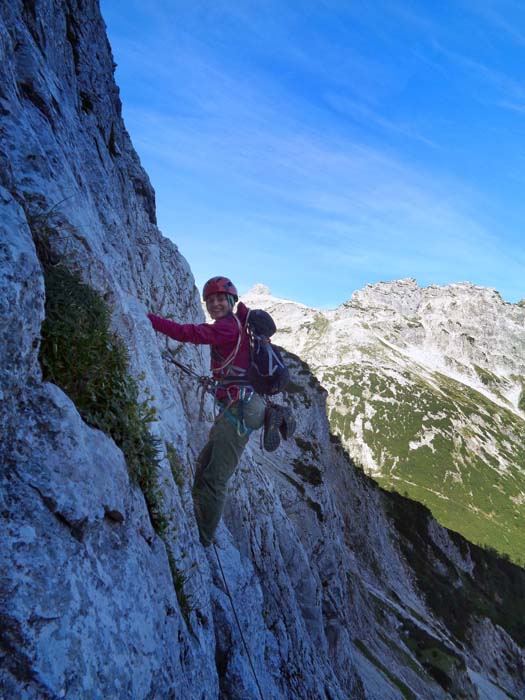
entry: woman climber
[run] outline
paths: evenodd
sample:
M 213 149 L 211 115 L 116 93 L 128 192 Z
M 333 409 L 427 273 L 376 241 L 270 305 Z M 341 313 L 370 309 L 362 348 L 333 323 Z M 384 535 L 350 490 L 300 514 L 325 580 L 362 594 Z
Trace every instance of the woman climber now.
M 240 301 L 234 314 L 233 309 L 238 300 L 237 290 L 229 279 L 218 276 L 211 279 L 204 285 L 203 298 L 208 312 L 214 323 L 192 324 L 179 324 L 153 314 L 147 314 L 154 329 L 178 341 L 211 345 L 211 368 L 217 388 L 215 394 L 220 410 L 207 441 L 198 458 L 193 488 L 194 507 L 201 541 L 204 546 L 210 545 L 222 515 L 227 491 L 228 481 L 234 472 L 252 431 L 261 428 L 265 421 L 265 400 L 243 381 L 250 366 L 250 347 L 249 338 L 243 328 L 250 310 Z M 274 425 L 269 425 L 265 427 L 279 439 L 279 420 L 271 421 Z

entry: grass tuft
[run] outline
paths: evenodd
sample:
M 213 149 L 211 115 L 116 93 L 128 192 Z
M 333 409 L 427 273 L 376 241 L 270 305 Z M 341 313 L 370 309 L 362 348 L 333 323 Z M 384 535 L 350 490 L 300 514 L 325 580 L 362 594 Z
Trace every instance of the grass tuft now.
M 129 372 L 129 359 L 123 343 L 110 329 L 110 312 L 102 297 L 93 289 L 81 281 L 80 277 L 60 265 L 55 266 L 45 265 L 46 317 L 43 325 L 40 358 L 44 379 L 60 386 L 75 404 L 84 421 L 108 434 L 123 451 L 131 478 L 143 491 L 153 525 L 159 534 L 165 531 L 168 523 L 162 513 L 162 498 L 157 482 L 159 463 L 159 440 L 150 433 L 151 423 L 157 418 L 151 395 L 140 401 L 138 383 Z

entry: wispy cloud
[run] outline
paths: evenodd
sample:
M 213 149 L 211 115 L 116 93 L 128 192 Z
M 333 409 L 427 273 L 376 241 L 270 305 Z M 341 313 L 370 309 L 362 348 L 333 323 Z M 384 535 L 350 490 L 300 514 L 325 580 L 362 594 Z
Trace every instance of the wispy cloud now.
M 521 46 L 525 45 L 525 31 L 521 30 L 524 25 L 525 15 L 525 7 L 521 1 L 505 0 L 463 0 L 464 4 L 472 14 L 477 16 L 483 20 L 489 25 L 492 32 L 496 31 L 504 35 Z
M 486 204 L 495 195 L 464 160 L 473 144 L 448 141 L 451 124 L 467 137 L 471 124 L 449 109 L 449 78 L 452 74 L 472 103 L 497 106 L 520 117 L 525 108 L 525 90 L 520 81 L 467 50 L 457 50 L 441 17 L 416 14 L 410 2 L 381 3 L 360 13 L 346 3 L 324 0 L 309 5 L 315 23 L 286 3 L 270 0 L 256 14 L 248 4 L 219 1 L 211 6 L 198 0 L 190 5 L 182 4 L 176 18 L 169 3 L 144 4 L 144 14 L 155 29 L 151 35 L 119 38 L 114 47 L 122 75 L 128 77 L 133 99 L 124 100 L 124 114 L 135 144 L 157 188 L 160 222 L 188 257 L 198 279 L 219 268 L 237 273 L 239 285 L 277 281 L 276 292 L 316 304 L 304 296 L 305 269 L 320 295 L 330 288 L 330 299 L 341 301 L 359 286 L 378 277 L 415 276 L 423 283 L 468 279 L 496 286 L 495 280 L 522 279 L 518 267 L 525 262 L 519 246 L 504 231 L 504 225 Z M 381 26 L 367 44 L 361 28 L 372 34 L 383 12 L 390 24 Z M 295 294 L 277 286 L 294 283 Z M 405 35 L 393 36 L 401 21 Z
M 486 89 L 477 91 L 479 102 L 488 102 L 506 108 L 515 108 L 515 102 L 525 105 L 525 87 L 524 82 L 511 77 L 507 74 L 459 52 L 448 49 L 437 43 L 434 43 L 435 49 L 445 56 L 449 61 L 468 73 L 477 83 L 492 90 L 492 95 Z M 472 92 L 477 92 L 471 87 Z M 502 100 L 501 96 L 507 98 Z
M 222 189 L 221 177 L 228 173 L 227 207 L 235 209 L 234 225 L 239 234 L 228 233 L 230 245 L 258 247 L 261 240 L 288 257 L 293 250 L 288 266 L 318 270 L 323 277 L 345 267 L 354 273 L 358 270 L 368 279 L 378 273 L 408 276 L 426 260 L 426 269 L 455 270 L 481 268 L 494 260 L 497 243 L 471 213 L 476 209 L 475 196 L 457 182 L 441 181 L 427 172 L 355 142 L 324 138 L 286 121 L 270 129 L 262 114 L 270 115 L 272 104 L 260 105 L 258 117 L 243 123 L 222 121 L 220 129 L 196 125 L 190 120 L 183 126 L 157 115 L 136 114 L 134 119 L 145 127 L 143 133 L 155 136 L 141 139 L 141 150 L 163 163 L 163 171 L 187 172 Z M 219 212 L 215 224 L 224 232 Z M 249 113 L 245 103 L 242 113 Z M 243 265 L 241 252 L 238 264 Z
M 433 148 L 439 147 L 435 142 L 421 134 L 418 130 L 416 126 L 408 123 L 396 122 L 378 113 L 362 102 L 361 102 L 337 95 L 329 94 L 325 98 L 328 104 L 332 106 L 338 111 L 362 122 L 366 122 L 367 125 L 375 125 L 381 129 L 418 141 Z

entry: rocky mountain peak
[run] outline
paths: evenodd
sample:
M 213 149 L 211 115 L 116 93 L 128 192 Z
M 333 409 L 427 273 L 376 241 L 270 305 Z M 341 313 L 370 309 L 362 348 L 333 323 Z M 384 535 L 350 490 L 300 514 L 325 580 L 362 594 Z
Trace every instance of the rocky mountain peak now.
M 254 297 L 255 296 L 271 296 L 271 291 L 269 287 L 263 284 L 259 283 L 253 286 L 247 293 L 246 296 Z
M 421 290 L 416 280 L 412 278 L 407 278 L 386 282 L 381 282 L 366 285 L 362 290 L 355 291 L 352 295 L 350 301 L 346 303 L 349 307 L 353 305 L 371 307 L 383 307 L 395 310 L 404 315 L 409 316 L 415 314 L 419 306 L 421 299 Z

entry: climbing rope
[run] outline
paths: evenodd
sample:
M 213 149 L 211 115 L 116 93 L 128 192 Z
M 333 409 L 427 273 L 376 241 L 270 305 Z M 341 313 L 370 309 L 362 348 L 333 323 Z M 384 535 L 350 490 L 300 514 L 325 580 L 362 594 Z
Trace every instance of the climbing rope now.
M 220 571 L 226 594 L 229 599 L 233 613 L 241 638 L 258 690 L 261 700 L 265 700 L 263 694 L 247 643 L 242 630 L 235 606 L 225 575 L 218 552 L 217 546 L 213 543 L 215 554 Z
M 217 546 L 212 543 L 226 594 L 230 602 L 234 617 L 248 660 L 258 691 L 261 700 L 264 700 L 262 689 L 253 663 L 249 648 L 244 635 L 236 609 L 232 595 L 226 579 L 225 573 L 220 559 Z M 205 392 L 209 391 L 215 395 L 215 382 L 208 377 L 199 375 L 198 373 L 173 358 L 171 353 L 167 353 L 163 356 L 190 376 L 194 378 L 200 383 L 203 388 L 201 403 L 201 412 Z M 191 475 L 195 479 L 194 471 L 190 464 Z
M 211 377 L 204 375 L 200 375 L 192 369 L 175 359 L 169 348 L 162 355 L 165 359 L 173 364 L 189 376 L 197 381 L 201 388 L 201 394 L 199 406 L 199 421 L 203 420 L 204 416 L 204 405 L 206 392 L 215 396 L 217 386 L 217 382 Z
M 167 360 L 175 365 L 184 372 L 202 384 L 210 380 L 210 377 L 205 375 L 201 375 L 189 367 L 180 362 L 174 358 L 173 354 L 170 350 L 166 349 L 167 350 L 161 354 Z

